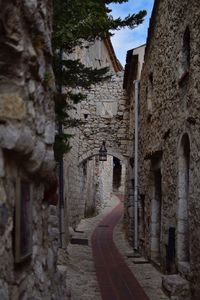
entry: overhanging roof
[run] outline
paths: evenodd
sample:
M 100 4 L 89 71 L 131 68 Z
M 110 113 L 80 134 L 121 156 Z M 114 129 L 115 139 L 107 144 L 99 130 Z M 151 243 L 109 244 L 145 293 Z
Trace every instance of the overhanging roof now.
M 121 64 L 117 58 L 112 44 L 110 38 L 111 37 L 106 37 L 103 41 L 108 51 L 113 67 L 116 73 L 117 72 L 122 71 L 123 69 L 122 65 Z
M 134 81 L 137 77 L 138 67 L 138 55 L 133 55 L 133 50 L 135 49 L 130 49 L 132 50 L 127 51 L 126 62 L 124 76 L 123 83 L 123 87 L 124 89 L 128 89 L 129 85 L 129 83 Z

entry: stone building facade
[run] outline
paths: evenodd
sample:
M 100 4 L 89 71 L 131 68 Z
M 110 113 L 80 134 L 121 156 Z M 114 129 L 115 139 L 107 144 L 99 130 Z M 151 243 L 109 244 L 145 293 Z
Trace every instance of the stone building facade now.
M 106 185 L 102 177 L 109 173 L 112 177 L 111 166 L 111 161 L 108 162 L 110 169 L 105 166 L 104 163 L 98 162 L 98 154 L 103 141 L 106 141 L 106 147 L 109 155 L 117 157 L 126 165 L 127 157 L 127 144 L 128 138 L 127 134 L 128 114 L 128 109 L 125 91 L 124 92 L 122 87 L 123 77 L 123 73 L 114 53 L 110 40 L 101 41 L 97 40 L 94 44 L 90 44 L 88 47 L 76 50 L 75 57 L 80 59 L 85 65 L 95 68 L 99 68 L 109 66 L 111 77 L 105 81 L 97 85 L 93 85 L 87 93 L 87 99 L 78 105 L 74 116 L 82 121 L 82 125 L 70 131 L 75 135 L 71 142 L 72 148 L 70 152 L 64 157 L 65 187 L 66 218 L 68 215 L 69 226 L 75 228 L 79 221 L 85 216 L 89 215 L 104 202 L 105 198 L 110 192 L 110 186 Z
M 124 221 L 127 232 L 128 238 L 131 244 L 134 246 L 134 221 L 135 199 L 134 191 L 135 179 L 135 119 L 135 82 L 140 80 L 141 73 L 143 65 L 144 59 L 145 48 L 145 44 L 135 48 L 128 51 L 127 52 L 125 70 L 124 74 L 123 87 L 126 91 L 128 99 L 127 104 L 129 108 L 128 129 L 128 142 L 127 146 L 128 150 L 129 164 L 128 162 L 127 166 L 126 186 L 125 191 L 126 197 L 124 217 Z M 139 216 L 141 213 L 141 209 L 139 205 Z
M 1 34 L 0 61 L 0 299 L 4 300 L 15 299 L 67 299 L 66 292 L 65 277 L 57 265 L 57 255 L 59 243 L 57 208 L 51 205 L 56 188 L 49 193 L 49 186 L 55 177 L 53 171 L 55 167 L 53 150 L 54 136 L 54 107 L 52 93 L 54 85 L 54 78 L 51 66 L 51 30 L 52 5 L 50 1 L 37 0 L 39 1 L 0 1 L 0 30 Z
M 139 190 L 143 214 L 140 221 L 143 225 L 139 233 L 140 247 L 144 254 L 148 257 L 166 273 L 175 275 L 167 276 L 163 284 L 170 294 L 177 299 L 200 299 L 200 232 L 199 183 L 200 174 L 199 155 L 200 150 L 199 129 L 200 63 L 200 5 L 198 0 L 188 1 L 156 0 L 151 18 L 145 54 L 145 60 L 141 78 L 140 116 L 139 149 Z M 192 295 L 190 298 L 187 282 L 189 282 Z

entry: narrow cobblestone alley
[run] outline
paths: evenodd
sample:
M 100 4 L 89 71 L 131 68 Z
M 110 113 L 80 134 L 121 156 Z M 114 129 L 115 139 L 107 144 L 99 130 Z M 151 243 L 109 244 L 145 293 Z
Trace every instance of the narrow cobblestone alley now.
M 18 0 L 6 1 L 0 0 L 0 29 L 1 33 L 0 62 L 0 300 L 200 300 L 200 92 L 200 0 Z
M 83 241 L 88 239 L 88 245 L 69 244 L 68 251 L 70 259 L 69 262 L 68 281 L 70 282 L 71 300 L 90 300 L 95 299 L 112 300 L 126 300 L 130 299 L 141 300 L 145 299 L 156 300 L 166 300 L 168 299 L 161 290 L 161 274 L 149 263 L 134 265 L 133 258 L 133 251 L 126 240 L 124 234 L 121 222 L 119 222 L 123 212 L 123 204 L 116 195 L 112 195 L 111 200 L 107 202 L 106 206 L 98 216 L 82 220 L 75 233 L 73 233 L 72 238 L 77 240 L 79 239 Z M 115 229 L 113 243 L 113 229 L 117 223 L 119 223 Z M 97 272 L 95 272 L 95 267 Z
M 113 209 L 111 213 L 106 216 L 99 224 L 95 230 L 92 236 L 92 244 L 93 254 L 97 276 L 100 287 L 103 300 L 117 300 L 124 299 L 129 300 L 133 299 L 148 300 L 148 298 L 127 266 L 118 250 L 113 241 L 113 230 L 122 215 L 123 209 L 123 197 L 120 197 L 121 199 L 120 203 Z

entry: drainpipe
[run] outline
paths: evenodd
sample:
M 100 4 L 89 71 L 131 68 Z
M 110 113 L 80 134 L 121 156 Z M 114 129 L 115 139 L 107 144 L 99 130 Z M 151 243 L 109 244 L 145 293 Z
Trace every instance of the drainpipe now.
M 59 163 L 59 223 L 60 241 L 60 247 L 63 248 L 65 244 L 65 238 L 64 240 L 65 234 L 64 215 L 64 176 L 63 163 L 63 159 L 62 157 Z M 59 51 L 60 71 L 59 69 L 60 75 L 60 83 L 58 87 L 58 90 L 61 95 L 62 91 L 62 70 L 63 66 L 62 65 L 63 54 L 63 50 L 62 47 Z M 60 134 L 63 132 L 62 124 L 60 121 L 58 125 L 58 130 Z
M 63 159 L 62 159 L 59 164 L 59 196 L 60 194 L 59 201 L 59 222 L 60 240 L 60 247 L 63 248 L 64 248 L 65 242 L 65 238 L 64 240 L 65 234 L 64 216 L 64 184 L 63 167 Z
M 139 87 L 140 81 L 135 79 L 134 84 L 135 103 L 134 107 L 135 113 L 135 138 L 134 157 L 134 249 L 137 250 L 138 250 L 138 109 L 139 91 Z

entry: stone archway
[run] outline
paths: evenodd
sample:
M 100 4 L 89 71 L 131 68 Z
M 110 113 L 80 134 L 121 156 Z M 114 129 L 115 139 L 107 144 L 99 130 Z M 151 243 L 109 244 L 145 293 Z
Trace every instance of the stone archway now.
M 117 157 L 123 164 L 127 165 L 127 160 L 129 153 L 129 145 L 130 141 L 129 128 L 129 104 L 125 90 L 123 90 L 123 71 L 112 75 L 111 78 L 91 87 L 88 91 L 87 100 L 83 100 L 79 105 L 75 115 L 81 122 L 79 127 L 71 131 L 74 136 L 72 143 L 72 148 L 65 158 L 65 166 L 69 161 L 73 166 L 71 173 L 66 175 L 66 179 L 70 182 L 68 190 L 66 190 L 66 194 L 70 195 L 70 203 L 69 208 L 71 219 L 70 225 L 74 226 L 83 217 L 90 214 L 96 206 L 98 197 L 96 186 L 99 182 L 95 180 L 96 164 L 96 158 L 103 141 L 106 141 L 106 147 L 109 155 Z
M 181 137 L 178 149 L 178 192 L 177 215 L 177 249 L 176 253 L 177 257 L 178 267 L 183 263 L 189 263 L 190 259 L 189 248 L 189 218 L 188 213 L 189 191 L 189 184 L 190 180 L 189 176 L 190 168 L 190 141 L 189 137 L 187 133 L 186 133 Z
M 91 149 L 81 155 L 79 159 L 79 165 L 80 165 L 86 160 L 99 155 L 99 148 L 93 148 L 95 149 Z M 111 156 L 116 157 L 124 164 L 127 165 L 128 159 L 128 158 L 123 155 L 115 150 L 115 149 L 108 147 L 107 150 L 107 154 Z
M 91 157 L 98 154 L 99 149 L 103 141 L 105 141 L 108 154 L 117 157 L 122 161 L 127 154 L 129 149 L 129 104 L 125 90 L 123 90 L 123 72 L 118 72 L 109 79 L 92 88 L 88 93 L 88 101 L 83 101 L 80 107 L 80 115 L 82 123 L 80 127 L 79 159 L 79 163 L 88 157 Z M 87 108 L 87 114 L 85 113 Z M 87 118 L 85 119 L 86 114 Z
M 111 195 L 114 190 L 113 186 L 114 170 L 114 165 L 113 161 L 115 157 L 120 161 L 121 167 L 121 173 L 120 184 L 118 192 L 124 192 L 127 161 L 126 157 L 109 147 L 107 150 L 107 161 L 102 162 L 98 160 L 99 149 L 92 149 L 86 152 L 80 157 L 79 164 L 81 183 L 81 193 L 84 205 L 85 216 L 89 216 L 91 212 L 96 212 L 110 199 Z

